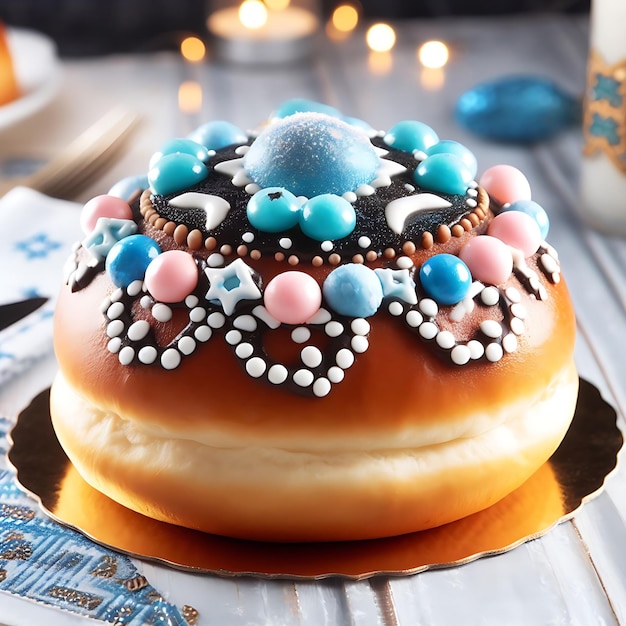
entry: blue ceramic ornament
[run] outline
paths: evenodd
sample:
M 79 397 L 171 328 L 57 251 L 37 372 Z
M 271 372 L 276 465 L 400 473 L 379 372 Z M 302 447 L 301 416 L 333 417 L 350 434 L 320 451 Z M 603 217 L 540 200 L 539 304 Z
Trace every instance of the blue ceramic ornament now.
M 503 211 L 519 211 L 527 214 L 535 220 L 540 229 L 542 239 L 546 240 L 549 230 L 549 218 L 544 208 L 537 203 L 531 200 L 519 200 L 508 205 L 503 208 Z
M 218 150 L 230 145 L 247 143 L 248 138 L 245 132 L 235 125 L 227 121 L 220 120 L 216 120 L 205 123 L 193 131 L 188 138 L 204 146 L 208 150 Z
M 413 177 L 416 183 L 422 188 L 433 191 L 451 194 L 465 194 L 473 179 L 473 175 L 460 158 L 453 154 L 442 153 L 432 155 L 421 161 L 414 172 Z
M 530 143 L 547 139 L 580 120 L 581 112 L 581 104 L 578 99 L 563 91 L 551 80 L 535 76 L 509 76 L 480 84 L 461 95 L 457 103 L 455 114 L 457 121 L 463 126 L 477 134 L 498 141 L 518 143 Z
M 247 205 L 247 216 L 252 226 L 263 232 L 281 232 L 292 228 L 298 224 L 300 213 L 300 206 L 296 197 L 290 191 L 277 187 L 269 187 L 259 191 L 250 198 Z
M 299 218 L 300 228 L 307 236 L 317 241 L 336 240 L 346 237 L 354 230 L 356 223 L 356 214 L 352 204 L 340 196 L 329 194 L 322 194 L 307 201 L 302 207 Z
M 151 261 L 161 253 L 161 247 L 152 239 L 144 235 L 130 235 L 117 242 L 108 253 L 105 264 L 106 270 L 111 280 L 117 287 L 126 288 L 136 280 L 143 280 L 147 268 Z
M 391 127 L 384 136 L 384 142 L 392 148 L 409 152 L 419 151 L 424 152 L 439 141 L 438 135 L 431 127 L 419 121 L 413 120 L 404 120 Z
M 179 153 L 165 155 L 156 161 L 149 171 L 148 176 L 151 190 L 155 193 L 164 195 L 180 191 L 199 183 L 208 176 L 208 170 L 204 163 L 196 157 L 190 154 Z
M 431 156 L 435 154 L 452 154 L 458 157 L 464 164 L 471 173 L 473 179 L 477 173 L 477 161 L 475 156 L 467 147 L 460 143 L 452 140 L 442 140 L 430 147 L 425 151 L 428 156 Z
M 335 269 L 326 277 L 322 289 L 324 297 L 328 305 L 337 313 L 351 317 L 368 317 L 375 314 L 382 302 L 383 296 L 383 289 L 380 281 L 375 271 L 361 264 L 346 264 Z
M 425 261 L 420 270 L 420 281 L 427 294 L 441 305 L 452 305 L 461 301 L 467 294 L 472 282 L 471 274 L 466 264 L 457 256 L 445 253 L 436 255 Z
M 189 154 L 204 162 L 208 161 L 209 155 L 207 148 L 203 145 L 197 142 L 187 138 L 177 138 L 168 141 L 161 147 L 159 151 L 155 152 L 152 156 L 149 163 L 149 168 L 152 168 L 161 157 L 168 154 L 184 153 Z

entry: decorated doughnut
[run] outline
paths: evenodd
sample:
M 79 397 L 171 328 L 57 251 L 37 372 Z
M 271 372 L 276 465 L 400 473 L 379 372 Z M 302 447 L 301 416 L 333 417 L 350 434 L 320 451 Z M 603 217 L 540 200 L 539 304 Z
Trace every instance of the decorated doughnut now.
M 289 101 L 257 131 L 246 132 L 224 121 L 209 122 L 189 136 L 162 145 L 148 164 L 148 175 L 128 178 L 86 204 L 81 215 L 85 238 L 72 250 L 56 312 L 54 334 L 59 370 L 51 391 L 51 415 L 59 441 L 83 479 L 112 499 L 149 517 L 221 535 L 268 541 L 336 541 L 391 536 L 438 526 L 489 507 L 521 485 L 553 454 L 569 427 L 577 398 L 578 378 L 573 359 L 575 331 L 574 314 L 555 249 L 546 240 L 549 224 L 546 212 L 532 197 L 525 175 L 510 166 L 494 166 L 479 174 L 475 157 L 464 145 L 440 137 L 420 121 L 401 121 L 384 133 L 314 102 Z

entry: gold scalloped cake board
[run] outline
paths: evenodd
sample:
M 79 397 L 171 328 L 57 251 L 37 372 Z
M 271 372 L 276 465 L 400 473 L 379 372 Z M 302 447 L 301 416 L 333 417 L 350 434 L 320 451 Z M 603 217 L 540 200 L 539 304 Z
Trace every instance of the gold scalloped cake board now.
M 484 511 L 435 529 L 395 537 L 364 541 L 308 544 L 284 544 L 252 542 L 211 535 L 153 520 L 125 508 L 92 488 L 83 480 L 64 454 L 53 431 L 48 408 L 49 389 L 39 394 L 19 416 L 11 435 L 12 443 L 8 458 L 17 471 L 17 481 L 39 501 L 44 512 L 61 523 L 79 531 L 96 542 L 129 555 L 157 561 L 175 568 L 230 576 L 243 575 L 316 579 L 336 575 L 360 580 L 378 574 L 407 575 L 430 569 L 459 565 L 481 557 L 508 551 L 524 542 L 542 535 L 555 525 L 570 518 L 582 504 L 600 492 L 607 477 L 615 468 L 623 437 L 616 423 L 616 413 L 591 383 L 581 380 L 576 414 L 564 441 L 549 461 L 522 486 L 503 500 Z

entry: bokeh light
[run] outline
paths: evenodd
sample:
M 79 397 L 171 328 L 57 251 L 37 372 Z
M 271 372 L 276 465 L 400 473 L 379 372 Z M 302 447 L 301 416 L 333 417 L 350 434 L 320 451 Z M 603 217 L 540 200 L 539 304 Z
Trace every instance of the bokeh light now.
M 354 30 L 358 24 L 359 18 L 359 11 L 354 5 L 348 4 L 343 4 L 336 7 L 332 14 L 331 20 L 335 29 L 341 32 L 350 32 Z
M 206 52 L 206 46 L 202 40 L 193 36 L 185 38 L 181 43 L 180 48 L 181 53 L 184 59 L 190 62 L 199 62 L 204 59 Z
M 264 3 L 259 0 L 244 0 L 240 6 L 238 13 L 240 21 L 246 28 L 253 29 L 257 29 L 263 27 L 267 21 L 267 9 Z
M 420 63 L 427 68 L 442 68 L 447 64 L 449 57 L 449 51 L 448 47 L 443 41 L 433 40 L 423 43 L 418 50 L 418 58 Z
M 287 8 L 290 4 L 290 0 L 265 0 L 265 4 L 268 9 L 274 11 L 281 11 Z
M 373 25 L 367 30 L 366 37 L 367 44 L 371 50 L 378 52 L 386 52 L 392 49 L 396 41 L 396 35 L 394 30 L 390 25 L 383 23 L 378 23 Z
M 201 112 L 203 98 L 202 87 L 197 81 L 186 81 L 179 84 L 178 95 L 178 102 L 179 110 L 184 114 L 195 114 Z

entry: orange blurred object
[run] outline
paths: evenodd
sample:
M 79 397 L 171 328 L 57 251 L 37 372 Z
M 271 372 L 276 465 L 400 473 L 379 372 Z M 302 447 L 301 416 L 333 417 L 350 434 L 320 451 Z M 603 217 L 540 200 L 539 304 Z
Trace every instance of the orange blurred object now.
M 0 21 L 0 105 L 6 104 L 18 98 L 20 93 L 12 62 L 7 40 L 7 33 L 4 24 Z

